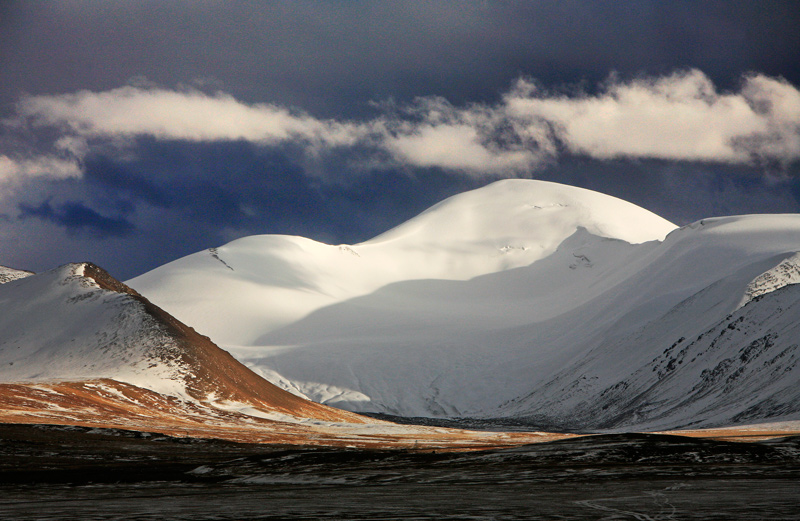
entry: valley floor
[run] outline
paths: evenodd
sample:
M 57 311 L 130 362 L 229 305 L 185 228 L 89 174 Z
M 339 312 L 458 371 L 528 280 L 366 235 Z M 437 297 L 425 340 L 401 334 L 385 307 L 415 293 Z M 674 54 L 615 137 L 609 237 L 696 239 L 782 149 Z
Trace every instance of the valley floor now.
M 403 450 L 353 450 L 287 447 L 185 438 L 127 431 L 58 426 L 0 425 L 0 518 L 24 520 L 211 519 L 509 519 L 656 519 L 797 520 L 800 504 L 800 436 L 760 442 L 730 442 L 654 434 L 622 434 L 582 437 L 490 451 L 419 453 Z

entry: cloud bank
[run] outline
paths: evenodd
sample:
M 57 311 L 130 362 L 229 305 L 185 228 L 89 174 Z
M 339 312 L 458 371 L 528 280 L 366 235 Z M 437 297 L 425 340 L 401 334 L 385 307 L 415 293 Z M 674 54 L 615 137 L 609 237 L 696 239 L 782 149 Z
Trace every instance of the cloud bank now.
M 754 74 L 743 78 L 734 90 L 720 90 L 700 71 L 691 70 L 664 76 L 621 81 L 613 77 L 594 89 L 546 90 L 533 80 L 521 79 L 490 103 L 455 104 L 441 97 L 422 97 L 408 104 L 380 102 L 361 118 L 322 119 L 298 109 L 266 103 L 247 103 L 223 92 L 131 86 L 99 92 L 88 91 L 23 97 L 0 122 L 0 243 L 9 264 L 37 268 L 77 258 L 105 263 L 130 276 L 201 248 L 254 233 L 289 233 L 332 243 L 361 241 L 396 225 L 449 195 L 480 186 L 499 176 L 537 177 L 610 193 L 684 223 L 714 213 L 795 212 L 800 195 L 800 180 L 795 179 L 800 163 L 800 90 L 783 79 Z M 37 237 L 21 246 L 19 237 Z
M 566 153 L 602 160 L 623 158 L 755 164 L 786 165 L 800 159 L 800 90 L 782 79 L 755 74 L 745 77 L 736 92 L 719 92 L 707 76 L 695 69 L 661 77 L 620 81 L 611 79 L 597 94 L 548 92 L 538 88 L 534 82 L 522 79 L 496 103 L 455 106 L 440 98 L 420 98 L 411 106 L 397 108 L 385 103 L 377 116 L 363 121 L 321 120 L 306 113 L 269 104 L 246 104 L 227 94 L 128 86 L 108 91 L 27 97 L 18 102 L 16 124 L 32 129 L 51 129 L 62 134 L 54 146 L 79 159 L 99 143 L 124 142 L 138 137 L 196 142 L 243 141 L 266 147 L 293 144 L 319 159 L 328 151 L 355 148 L 368 153 L 371 167 L 437 168 L 474 175 L 524 175 Z M 0 155 L 0 177 L 23 176 L 49 171 L 53 177 L 78 177 L 79 163 L 48 157 L 18 163 Z

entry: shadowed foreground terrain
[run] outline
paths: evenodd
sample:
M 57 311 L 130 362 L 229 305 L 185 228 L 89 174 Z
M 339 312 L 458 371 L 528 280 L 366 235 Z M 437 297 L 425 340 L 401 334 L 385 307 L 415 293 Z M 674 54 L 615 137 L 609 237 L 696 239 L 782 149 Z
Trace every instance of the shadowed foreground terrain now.
M 401 450 L 308 449 L 182 438 L 120 430 L 57 426 L 1 425 L 0 430 L 0 517 L 11 519 L 210 519 L 562 519 L 762 519 L 781 520 L 798 519 L 800 504 L 800 436 L 755 443 L 735 443 L 652 434 L 635 434 L 592 436 L 491 451 L 460 453 L 417 453 Z

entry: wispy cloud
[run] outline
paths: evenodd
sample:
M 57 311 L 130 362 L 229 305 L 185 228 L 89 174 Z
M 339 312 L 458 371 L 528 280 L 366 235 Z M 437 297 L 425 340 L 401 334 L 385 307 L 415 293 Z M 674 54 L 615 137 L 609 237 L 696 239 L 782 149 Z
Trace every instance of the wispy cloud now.
M 176 91 L 128 86 L 104 92 L 83 91 L 72 94 L 27 97 L 18 104 L 19 113 L 34 125 L 61 127 L 79 136 L 88 137 L 120 137 L 146 135 L 161 139 L 200 141 L 229 140 L 243 140 L 266 144 L 295 139 L 332 146 L 352 144 L 357 137 L 358 127 L 344 123 L 320 120 L 303 113 L 295 113 L 283 108 L 268 104 L 245 104 L 224 93 L 210 95 L 195 91 Z
M 507 174 L 511 175 L 529 170 L 555 153 L 552 141 L 544 126 L 521 128 L 514 119 L 509 118 L 503 106 L 492 107 L 479 105 L 457 107 L 440 98 L 424 98 L 416 100 L 413 106 L 401 108 L 390 115 L 385 115 L 373 122 L 373 128 L 380 129 L 379 138 L 375 141 L 398 164 L 419 167 L 435 167 L 471 173 Z
M 82 171 L 80 164 L 75 160 L 49 156 L 43 156 L 30 159 L 13 159 L 5 155 L 0 155 L 0 181 L 9 181 L 28 178 L 34 178 L 38 177 L 60 179 L 81 177 Z
M 501 171 L 519 171 L 530 168 L 536 161 L 536 154 L 521 147 L 508 149 L 485 142 L 477 128 L 466 124 L 444 125 L 428 125 L 417 127 L 411 132 L 387 136 L 384 145 L 399 162 L 424 167 L 439 167 L 454 170 L 483 171 L 490 173 Z
M 395 107 L 365 121 L 342 121 L 319 119 L 306 113 L 269 104 L 246 104 L 224 93 L 208 94 L 193 90 L 182 91 L 130 86 L 108 91 L 27 97 L 18 104 L 18 122 L 30 127 L 55 129 L 63 134 L 55 146 L 79 158 L 96 142 L 122 140 L 144 135 L 157 139 L 207 142 L 241 140 L 265 147 L 292 143 L 324 159 L 325 150 L 353 147 L 373 152 L 375 159 L 368 164 L 381 166 L 434 167 L 470 174 L 519 175 L 558 159 L 560 153 L 570 153 L 598 159 L 637 158 L 753 164 L 760 162 L 786 164 L 800 159 L 800 90 L 783 80 L 755 74 L 744 78 L 737 92 L 719 92 L 707 76 L 696 69 L 662 77 L 609 82 L 598 94 L 543 92 L 530 81 L 522 80 L 496 104 L 455 106 L 440 98 L 421 98 L 410 107 Z M 49 169 L 55 177 L 79 176 L 78 163 L 50 158 L 18 163 L 0 156 L 0 176 L 24 175 Z

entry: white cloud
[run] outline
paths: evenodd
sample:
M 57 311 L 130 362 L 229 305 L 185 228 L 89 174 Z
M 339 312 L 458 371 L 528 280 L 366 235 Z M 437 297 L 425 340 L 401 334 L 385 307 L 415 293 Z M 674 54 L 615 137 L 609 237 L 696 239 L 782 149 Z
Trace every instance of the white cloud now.
M 55 148 L 72 155 L 74 157 L 83 158 L 89 152 L 90 148 L 86 139 L 78 136 L 68 135 L 58 138 L 54 144 Z
M 117 141 L 143 134 L 157 139 L 200 141 L 243 140 L 266 146 L 289 142 L 301 144 L 315 161 L 324 161 L 326 149 L 352 146 L 372 152 L 375 159 L 363 164 L 391 166 L 436 167 L 473 174 L 519 175 L 557 157 L 561 149 L 602 160 L 622 157 L 735 163 L 776 162 L 785 164 L 800 159 L 800 91 L 786 81 L 755 74 L 745 78 L 738 92 L 720 92 L 702 72 L 693 70 L 662 77 L 610 82 L 599 95 L 542 93 L 532 84 L 522 80 L 496 104 L 456 107 L 441 98 L 426 98 L 373 119 L 361 122 L 325 120 L 270 104 L 246 104 L 223 92 L 210 95 L 195 90 L 175 91 L 144 86 L 130 86 L 108 91 L 27 97 L 18 104 L 19 118 L 28 125 L 60 129 L 63 133 L 55 148 L 82 158 L 97 140 Z M 5 176 L 50 169 L 55 177 L 77 176 L 78 163 L 48 158 L 22 164 L 6 159 L 0 170 Z
M 699 71 L 694 70 L 653 80 L 649 79 L 613 84 L 597 96 L 556 96 L 538 95 L 530 84 L 522 82 L 517 89 L 505 97 L 504 106 L 510 117 L 536 125 L 544 121 L 552 124 L 558 137 L 571 151 L 600 159 L 624 157 L 696 161 L 711 161 L 745 163 L 757 158 L 790 162 L 800 157 L 800 92 L 786 82 L 759 75 L 746 78 L 742 90 L 737 93 L 719 93 L 708 78 Z
M 268 104 L 245 104 L 224 93 L 209 95 L 196 91 L 182 92 L 128 86 L 104 92 L 83 91 L 73 94 L 27 97 L 19 103 L 19 113 L 39 125 L 65 127 L 79 136 L 98 137 L 148 135 L 156 138 L 194 141 L 243 140 L 266 144 L 295 139 L 305 140 L 331 146 L 353 144 L 358 137 L 359 127 L 343 123 L 319 120 L 302 113 L 295 114 L 286 109 Z
M 752 149 L 766 157 L 788 160 L 800 158 L 800 91 L 787 82 L 758 75 L 749 78 L 742 90 L 743 95 L 750 101 L 756 111 L 765 121 L 766 131 L 760 134 L 743 138 L 742 143 L 743 147 Z
M 752 163 L 758 161 L 786 163 L 800 159 L 800 91 L 786 81 L 759 75 L 746 77 L 739 92 L 720 93 L 702 71 L 692 70 L 658 78 L 640 79 L 627 82 L 613 81 L 598 95 L 577 94 L 565 95 L 542 93 L 532 84 L 522 80 L 496 105 L 456 108 L 439 99 L 421 100 L 411 113 L 417 119 L 394 124 L 394 130 L 386 133 L 384 145 L 398 161 L 419 166 L 438 166 L 451 169 L 495 173 L 514 173 L 528 169 L 557 156 L 559 146 L 571 152 L 602 160 L 622 157 L 734 163 Z
M 16 159 L 0 153 L 0 216 L 13 209 L 20 196 L 28 192 L 30 184 L 40 180 L 58 180 L 82 177 L 83 173 L 81 165 L 77 161 L 51 156 L 41 156 L 30 159 Z
M 405 109 L 401 115 L 383 119 L 376 127 L 381 129 L 380 144 L 397 163 L 421 167 L 436 167 L 476 174 L 484 173 L 513 175 L 530 170 L 553 155 L 555 147 L 545 127 L 540 125 L 526 125 L 522 128 L 515 119 L 509 118 L 503 106 L 473 105 L 461 108 L 455 107 L 441 98 L 418 99 L 413 106 Z
M 536 160 L 529 150 L 506 150 L 499 148 L 492 149 L 482 142 L 477 129 L 468 125 L 426 125 L 416 128 L 413 132 L 386 137 L 385 146 L 402 163 L 425 167 L 433 166 L 455 170 L 465 170 L 491 172 L 511 170 L 522 170 L 531 166 Z

